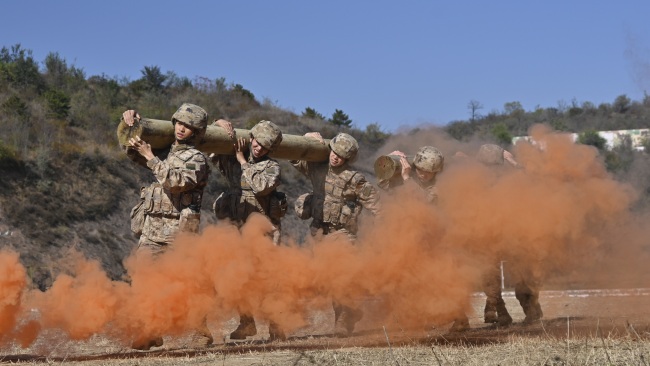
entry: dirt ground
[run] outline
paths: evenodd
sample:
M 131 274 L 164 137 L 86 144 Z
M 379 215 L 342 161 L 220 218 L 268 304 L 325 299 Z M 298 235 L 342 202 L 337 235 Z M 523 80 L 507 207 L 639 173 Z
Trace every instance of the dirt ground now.
M 290 361 L 302 356 L 304 351 L 359 349 L 379 349 L 392 351 L 401 347 L 445 345 L 471 347 L 509 343 L 515 337 L 541 337 L 566 340 L 631 338 L 647 342 L 650 338 L 650 289 L 628 290 L 554 291 L 543 291 L 539 299 L 545 314 L 543 321 L 528 325 L 522 323 L 524 315 L 512 292 L 503 293 L 507 306 L 514 320 L 514 325 L 500 328 L 482 322 L 482 309 L 485 299 L 480 293 L 472 297 L 473 313 L 469 313 L 471 329 L 461 333 L 448 333 L 448 326 L 435 329 L 403 329 L 393 326 L 386 326 L 370 315 L 364 317 L 350 338 L 333 338 L 333 312 L 325 311 L 313 312 L 309 326 L 290 334 L 287 341 L 267 342 L 268 326 L 264 323 L 258 324 L 258 335 L 243 342 L 233 343 L 224 337 L 237 326 L 237 320 L 232 319 L 224 325 L 209 324 L 215 338 L 215 344 L 207 348 L 193 349 L 189 345 L 192 337 L 165 337 L 165 345 L 148 351 L 136 351 L 100 336 L 96 336 L 86 341 L 71 341 L 55 331 L 45 332 L 30 348 L 22 349 L 14 345 L 0 349 L 0 362 L 101 362 L 99 364 L 122 364 L 109 361 L 145 359 L 171 360 L 169 364 L 185 363 L 188 358 L 208 357 L 208 363 L 220 363 L 227 357 L 230 365 L 301 363 Z M 377 302 L 370 299 L 364 302 L 365 314 L 371 314 Z M 233 363 L 234 359 L 242 361 Z

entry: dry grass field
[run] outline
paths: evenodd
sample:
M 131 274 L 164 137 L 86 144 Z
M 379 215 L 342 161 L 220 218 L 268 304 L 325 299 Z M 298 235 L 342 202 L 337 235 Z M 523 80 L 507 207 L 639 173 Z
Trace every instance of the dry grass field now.
M 471 330 L 459 333 L 448 333 L 447 326 L 436 329 L 403 329 L 396 325 L 387 326 L 382 324 L 371 314 L 376 301 L 368 300 L 363 304 L 367 315 L 359 324 L 353 336 L 346 338 L 332 337 L 333 315 L 328 312 L 314 312 L 309 326 L 291 334 L 287 341 L 267 342 L 268 326 L 259 323 L 258 335 L 245 342 L 232 343 L 227 338 L 215 339 L 215 344 L 207 348 L 195 349 L 190 348 L 191 337 L 165 337 L 165 346 L 147 351 L 136 351 L 98 335 L 86 341 L 71 341 L 54 331 L 44 333 L 30 348 L 22 349 L 17 346 L 5 346 L 0 353 L 2 362 L 26 364 L 131 365 L 311 365 L 650 365 L 650 290 L 643 289 L 634 291 L 594 291 L 572 292 L 548 291 L 542 292 L 541 303 L 546 313 L 543 321 L 528 325 L 522 324 L 523 314 L 512 293 L 506 293 L 506 302 L 516 323 L 509 327 L 500 328 L 482 323 L 481 315 L 485 297 L 478 295 L 473 298 L 474 313 L 470 314 Z M 237 326 L 234 318 L 225 324 L 209 324 L 215 338 L 224 337 Z

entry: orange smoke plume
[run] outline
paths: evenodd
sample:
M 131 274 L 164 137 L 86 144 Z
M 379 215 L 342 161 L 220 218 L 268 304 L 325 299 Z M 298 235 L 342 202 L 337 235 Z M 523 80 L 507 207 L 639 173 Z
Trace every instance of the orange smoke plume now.
M 17 318 L 21 310 L 21 306 L 22 296 L 26 286 L 26 273 L 24 267 L 20 264 L 18 254 L 4 249 L 0 251 L 0 341 L 6 341 L 9 333 L 13 331 L 18 319 Z
M 60 328 L 74 339 L 85 339 L 96 333 L 103 333 L 123 342 L 158 336 L 183 334 L 201 326 L 205 320 L 221 322 L 237 316 L 237 312 L 247 313 L 265 321 L 273 321 L 289 332 L 307 324 L 309 313 L 315 309 L 330 309 L 332 300 L 350 306 L 374 300 L 376 317 L 407 326 L 448 323 L 468 309 L 470 293 L 481 289 L 483 274 L 499 260 L 506 260 L 512 271 L 542 280 L 577 267 L 576 262 L 594 260 L 611 248 L 609 242 L 623 227 L 632 228 L 626 233 L 648 233 L 631 220 L 629 209 L 635 198 L 634 190 L 610 177 L 593 148 L 576 144 L 543 128 L 535 128 L 532 133 L 538 145 L 518 144 L 514 152 L 523 169 L 486 167 L 469 159 L 447 162 L 444 172 L 437 177 L 439 203 L 435 206 L 427 203 L 421 190 L 406 185 L 389 194 L 382 194 L 382 212 L 377 218 L 363 217 L 362 228 L 354 244 L 344 236 L 326 236 L 318 240 L 309 238 L 304 245 L 274 246 L 268 235 L 270 224 L 262 215 L 253 215 L 241 229 L 225 223 L 206 228 L 201 235 L 180 235 L 169 250 L 154 258 L 141 252 L 125 261 L 131 283 L 109 280 L 97 262 L 77 257 L 73 273 L 59 276 L 47 292 L 28 294 L 26 307 L 37 309 L 41 317 L 21 330 L 26 340 L 41 329 Z M 15 255 L 0 252 L 0 270 L 4 271 L 0 284 L 1 334 L 10 337 L 17 321 L 26 276 Z M 455 151 L 445 151 L 448 157 Z

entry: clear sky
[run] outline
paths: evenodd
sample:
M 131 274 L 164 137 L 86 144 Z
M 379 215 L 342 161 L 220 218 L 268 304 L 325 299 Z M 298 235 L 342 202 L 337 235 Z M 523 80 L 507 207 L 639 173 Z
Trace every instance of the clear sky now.
M 386 131 L 395 131 L 399 126 L 426 123 L 443 125 L 453 120 L 469 118 L 468 101 L 475 100 L 482 104 L 481 114 L 502 110 L 505 102 L 519 101 L 528 112 L 539 107 L 557 107 L 559 102 L 611 102 L 622 93 L 634 100 L 642 100 L 645 90 L 650 93 L 650 0 L 601 1 L 597 0 L 488 0 L 374 1 L 335 0 L 255 1 L 75 0 L 59 1 L 3 0 L 0 4 L 0 46 L 19 44 L 32 51 L 36 60 L 42 62 L 48 53 L 56 52 L 70 64 L 83 69 L 87 77 L 102 74 L 137 80 L 144 66 L 159 66 L 163 72 L 174 71 L 178 76 L 218 78 L 241 84 L 259 98 L 300 114 L 308 105 L 328 117 L 338 108 L 348 114 L 358 128 L 377 121 Z

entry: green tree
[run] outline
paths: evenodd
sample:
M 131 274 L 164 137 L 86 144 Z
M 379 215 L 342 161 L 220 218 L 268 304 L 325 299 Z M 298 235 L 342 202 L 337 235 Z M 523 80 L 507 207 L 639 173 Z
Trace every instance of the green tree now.
M 459 141 L 463 141 L 464 139 L 468 138 L 474 134 L 476 130 L 474 124 L 469 123 L 461 121 L 454 121 L 446 125 L 444 129 L 450 136 Z
M 105 74 L 100 76 L 93 76 L 88 79 L 88 84 L 98 98 L 99 104 L 112 108 L 125 104 L 124 97 L 121 93 L 121 87 L 117 80 L 113 78 L 108 78 Z
M 631 167 L 635 157 L 636 152 L 633 147 L 631 137 L 626 135 L 621 137 L 620 143 L 613 147 L 611 151 L 605 151 L 605 163 L 608 170 L 615 173 L 620 172 L 627 172 Z
M 512 101 L 514 102 L 508 102 L 504 104 L 504 110 L 507 115 L 511 115 L 512 116 L 523 113 L 524 111 L 523 107 L 521 103 L 517 101 Z
M 306 107 L 304 111 L 302 113 L 302 117 L 316 119 L 325 120 L 326 118 L 322 114 L 318 112 L 314 109 L 310 107 Z
M 629 109 L 631 101 L 626 95 L 619 95 L 615 100 L 612 106 L 614 112 L 620 113 L 624 113 Z
M 598 131 L 594 130 L 589 130 L 583 132 L 578 135 L 578 142 L 582 144 L 587 145 L 593 146 L 600 150 L 604 150 L 607 142 L 604 138 L 599 135 Z
M 240 84 L 234 84 L 232 88 L 232 91 L 237 94 L 251 100 L 251 101 L 255 101 L 255 97 L 253 93 L 250 91 L 246 89 Z
M 60 91 L 56 90 L 49 90 L 44 95 L 47 101 L 47 104 L 51 114 L 55 118 L 64 119 L 68 116 L 70 109 L 70 97 L 64 93 Z
M 336 109 L 335 108 L 335 112 L 332 115 L 331 119 L 328 121 L 335 125 L 339 127 L 351 127 L 352 123 L 352 121 L 347 114 L 345 114 L 342 110 Z
M 513 136 L 509 131 L 505 123 L 501 122 L 493 126 L 490 131 L 499 144 L 508 145 L 512 143 Z
M 386 139 L 391 135 L 381 130 L 381 126 L 377 122 L 367 125 L 366 127 L 364 136 L 366 141 L 371 144 L 376 145 L 380 145 L 384 143 Z
M 40 93 L 45 87 L 45 83 L 42 76 L 39 71 L 38 63 L 33 58 L 31 50 L 22 49 L 20 44 L 15 44 L 10 50 L 4 47 L 0 50 L 0 77 L 16 87 L 23 89 L 30 87 L 34 88 Z
M 73 66 L 68 66 L 65 60 L 56 53 L 49 53 L 44 61 L 45 67 L 45 78 L 50 88 L 55 88 L 61 90 L 72 91 L 82 89 L 85 87 L 86 83 L 85 75 L 82 69 L 79 69 Z
M 2 110 L 6 115 L 10 115 L 16 116 L 23 120 L 29 117 L 29 112 L 27 104 L 19 97 L 17 95 L 13 95 L 7 99 L 2 105 Z
M 167 79 L 167 76 L 163 74 L 158 66 L 145 66 L 143 70 L 141 70 L 142 76 L 143 85 L 145 89 L 149 91 L 162 92 L 165 88 L 164 84 Z
M 169 71 L 166 76 L 166 83 L 167 87 L 169 87 L 177 89 L 184 90 L 188 89 L 192 87 L 192 83 L 189 78 L 185 77 L 179 77 L 176 73 Z

